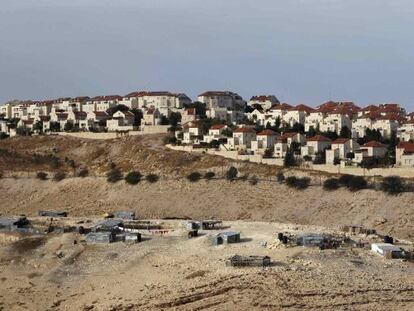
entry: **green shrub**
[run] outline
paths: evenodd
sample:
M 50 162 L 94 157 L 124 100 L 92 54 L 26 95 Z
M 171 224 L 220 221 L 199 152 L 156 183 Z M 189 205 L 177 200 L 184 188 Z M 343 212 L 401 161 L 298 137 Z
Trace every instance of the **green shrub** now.
M 326 179 L 323 184 L 323 189 L 326 190 L 335 190 L 339 188 L 340 187 L 339 180 L 336 178 L 328 178 L 330 179 Z
M 381 184 L 381 189 L 385 192 L 391 195 L 396 195 L 405 191 L 406 187 L 405 184 L 402 179 L 398 176 L 389 176 L 384 178 Z
M 66 178 L 66 173 L 62 171 L 58 171 L 60 172 L 56 172 L 54 175 L 53 180 L 57 182 L 58 182 Z
M 285 177 L 283 173 L 282 172 L 279 172 L 276 174 L 276 178 L 279 183 L 283 183 L 285 181 Z
M 286 178 L 285 181 L 286 185 L 290 187 L 296 187 L 297 179 L 298 178 L 294 176 L 290 176 Z
M 258 183 L 258 178 L 254 175 L 250 178 L 249 183 L 252 185 L 257 185 Z
M 356 191 L 361 190 L 367 188 L 367 181 L 361 176 L 352 176 L 352 177 L 349 183 L 348 188 L 351 191 Z
M 123 179 L 123 176 L 120 170 L 115 168 L 113 168 L 106 174 L 107 180 L 108 182 L 115 183 Z
M 37 178 L 41 180 L 46 180 L 48 175 L 47 173 L 43 172 L 38 172 L 36 175 Z
M 207 171 L 204 175 L 204 178 L 208 180 L 210 180 L 215 177 L 215 173 L 210 171 L 208 173 Z
M 78 176 L 83 178 L 88 176 L 89 172 L 88 173 L 88 169 L 84 168 L 80 170 L 78 174 Z
M 226 179 L 230 181 L 234 181 L 237 177 L 238 173 L 238 170 L 233 166 L 232 165 L 226 173 Z
M 344 174 L 339 177 L 338 181 L 341 186 L 347 187 L 349 186 L 351 181 L 353 177 L 353 176 L 348 174 Z
M 169 136 L 165 136 L 163 139 L 163 141 L 164 145 L 169 144 L 175 145 L 177 142 L 177 138 L 175 136 L 167 135 Z
M 191 182 L 196 182 L 200 180 L 202 176 L 199 172 L 194 172 L 190 173 L 187 177 L 187 179 Z
M 149 174 L 146 176 L 146 180 L 151 183 L 154 183 L 158 181 L 159 180 L 159 176 L 155 174 Z
M 311 178 L 307 177 L 298 178 L 294 176 L 290 176 L 285 179 L 286 183 L 289 187 L 299 189 L 297 190 L 302 190 L 308 188 L 310 184 L 310 179 Z
M 140 172 L 136 171 L 130 171 L 125 177 L 125 181 L 129 184 L 134 185 L 138 184 L 141 180 L 142 176 Z

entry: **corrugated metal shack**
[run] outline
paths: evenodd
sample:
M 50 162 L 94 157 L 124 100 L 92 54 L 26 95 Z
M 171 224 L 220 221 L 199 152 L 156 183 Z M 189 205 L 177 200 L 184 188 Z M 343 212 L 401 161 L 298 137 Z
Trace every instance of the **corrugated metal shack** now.
M 3 231 L 22 231 L 18 229 L 21 229 L 27 228 L 27 227 L 30 223 L 28 219 L 26 217 L 22 216 L 23 217 L 1 217 L 0 220 L 0 230 Z
M 115 241 L 115 234 L 111 232 L 90 232 L 92 233 L 88 233 L 85 237 L 85 240 L 89 243 L 111 243 Z
M 92 229 L 93 232 L 108 232 L 117 233 L 121 232 L 120 226 L 121 228 L 123 225 L 123 221 L 119 219 L 104 219 L 96 224 Z
M 341 242 L 333 238 L 333 236 L 326 234 L 318 234 L 312 233 L 310 234 L 305 234 L 297 237 L 296 240 L 296 244 L 301 246 L 308 247 L 312 247 L 314 246 L 323 249 L 335 248 L 339 246 L 340 243 Z
M 129 220 L 134 220 L 136 219 L 136 215 L 134 211 L 117 211 L 119 212 L 115 212 L 114 217 L 117 218 Z
M 200 225 L 201 225 L 201 229 L 206 230 L 214 230 L 221 229 L 223 225 L 223 222 L 218 220 L 201 220 L 203 221 L 199 221 Z
M 270 266 L 271 262 L 271 261 L 270 257 L 266 256 L 247 256 L 235 255 L 231 257 L 226 261 L 226 266 L 243 267 L 261 267 Z
M 237 243 L 241 241 L 240 236 L 240 232 L 237 232 L 230 231 L 226 232 L 223 232 L 209 237 L 210 242 L 214 245 L 228 244 L 233 243 Z
M 42 211 L 42 210 L 38 212 L 38 215 L 44 217 L 67 217 L 68 213 L 64 211 Z

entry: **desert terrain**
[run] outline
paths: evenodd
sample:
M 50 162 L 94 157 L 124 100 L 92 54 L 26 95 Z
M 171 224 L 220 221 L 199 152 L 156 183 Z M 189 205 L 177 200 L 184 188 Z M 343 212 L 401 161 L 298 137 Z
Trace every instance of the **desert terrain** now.
M 167 236 L 155 236 L 144 232 L 144 242 L 133 245 L 118 243 L 103 245 L 88 245 L 82 242 L 82 237 L 75 233 L 17 238 L 4 236 L 0 245 L 0 310 L 93 310 L 253 310 L 257 309 L 290 310 L 412 310 L 414 306 L 414 268 L 412 263 L 399 260 L 387 260 L 365 249 L 351 248 L 321 251 L 315 248 L 268 246 L 273 244 L 278 231 L 295 230 L 302 232 L 332 232 L 347 224 L 361 225 L 412 243 L 414 236 L 414 193 L 392 196 L 373 190 L 351 192 L 345 189 L 325 192 L 319 184 L 329 175 L 235 161 L 204 154 L 193 154 L 165 149 L 162 144 L 162 136 L 150 135 L 102 141 L 62 137 L 21 137 L 0 141 L 0 216 L 25 215 L 33 219 L 39 210 L 66 210 L 73 222 L 89 219 L 96 220 L 105 213 L 120 210 L 135 210 L 139 219 L 221 219 L 233 230 L 240 231 L 245 241 L 234 245 L 212 246 L 206 241 L 210 232 L 205 232 L 198 238 L 188 239 L 183 232 L 183 220 L 160 220 L 175 230 Z M 124 174 L 134 169 L 144 174 L 155 173 L 161 178 L 155 184 L 143 180 L 135 186 L 124 182 L 108 183 L 104 175 L 114 163 Z M 225 266 L 225 259 L 234 254 L 271 256 L 273 264 L 267 268 L 234 268 Z M 279 173 L 311 176 L 311 187 L 302 191 L 294 190 L 276 182 L 275 174 Z M 241 176 L 258 176 L 259 182 L 255 186 L 244 180 L 229 182 L 221 177 L 230 165 L 237 167 Z M 216 173 L 217 178 L 190 183 L 184 176 L 195 171 Z M 51 178 L 56 171 L 65 171 L 68 177 L 60 181 L 40 180 L 35 177 L 38 171 L 47 172 Z M 77 170 L 88 168 L 89 177 L 77 177 Z

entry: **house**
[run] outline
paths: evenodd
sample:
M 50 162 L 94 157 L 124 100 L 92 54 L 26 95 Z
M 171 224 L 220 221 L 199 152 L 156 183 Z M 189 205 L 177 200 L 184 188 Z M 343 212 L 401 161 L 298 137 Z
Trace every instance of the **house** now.
M 273 151 L 275 143 L 280 136 L 279 134 L 269 129 L 265 129 L 257 134 L 256 136 L 256 140 L 251 142 L 251 150 L 255 152 L 256 153 L 263 154 L 267 149 L 271 149 Z
M 184 124 L 189 122 L 193 122 L 199 119 L 199 117 L 196 112 L 196 109 L 194 108 L 186 108 L 181 114 L 181 124 Z
M 372 128 L 380 131 L 381 135 L 385 138 L 390 138 L 393 134 L 397 133 L 398 128 L 399 124 L 402 120 L 402 118 L 397 115 L 393 114 L 388 114 L 386 115 L 381 115 L 380 117 L 376 118 L 375 122 L 373 124 Z
M 332 108 L 324 107 L 319 107 L 318 109 L 311 111 L 307 117 L 306 116 L 305 121 L 304 128 L 305 132 L 309 132 L 311 129 L 315 130 L 320 129 L 320 125 L 329 112 L 333 111 L 333 109 Z
M 370 113 L 363 114 L 352 120 L 352 137 L 356 138 L 360 138 L 365 136 L 368 129 L 372 130 L 373 128 L 374 123 L 376 119 L 376 118 L 380 116 L 374 112 L 368 112 Z
M 228 143 L 227 143 L 230 149 L 237 150 L 243 150 L 250 149 L 251 147 L 251 143 L 256 140 L 256 131 L 255 129 L 251 127 L 244 126 L 242 127 L 236 128 L 233 132 L 233 137 L 228 139 Z
M 252 111 L 253 112 L 246 113 L 247 119 L 254 122 L 255 123 L 264 126 L 266 125 L 266 114 L 264 110 L 260 107 L 257 108 Z
M 305 143 L 305 138 L 303 134 L 295 132 L 289 132 L 287 133 L 283 133 L 276 141 L 274 147 L 274 156 L 277 158 L 284 158 L 288 149 L 289 148 L 295 143 L 299 147 Z
M 331 139 L 321 135 L 317 135 L 307 139 L 306 144 L 306 145 L 301 147 L 301 153 L 302 157 L 307 156 L 314 158 L 316 154 L 320 153 L 324 153 L 326 149 L 330 148 L 332 142 Z
M 278 99 L 277 99 L 275 95 L 258 95 L 251 97 L 251 98 L 248 103 L 249 106 L 260 106 L 263 110 L 267 110 L 271 108 L 272 106 L 280 103 Z
M 244 111 L 246 103 L 241 96 L 236 93 L 228 91 L 208 91 L 198 95 L 198 101 L 202 103 L 206 104 L 206 109 L 209 110 L 215 108 L 224 108 L 232 110 L 240 110 Z
M 183 136 L 182 143 L 187 144 L 198 144 L 203 141 L 203 130 L 201 126 L 198 122 L 191 122 L 189 123 L 184 125 L 183 128 Z
M 112 116 L 112 118 L 107 120 L 107 127 L 108 131 L 125 131 L 134 130 L 135 128 L 134 124 L 135 120 L 135 118 L 134 114 L 128 111 L 116 111 Z
M 306 117 L 312 112 L 314 111 L 314 109 L 308 106 L 301 104 L 287 110 L 285 114 L 282 117 L 283 123 L 292 126 L 298 123 L 304 125 Z
M 396 165 L 402 167 L 414 167 L 414 143 L 408 142 L 401 142 L 397 145 L 396 150 Z
M 186 94 L 182 93 L 174 93 L 166 91 L 145 91 L 143 92 L 137 92 L 136 96 L 138 101 L 138 108 L 148 107 L 153 107 L 158 108 L 161 113 L 162 114 L 166 115 L 166 111 L 169 109 L 182 109 L 185 105 L 189 105 L 192 101 Z
M 11 103 L 5 103 L 7 104 L 0 105 L 0 114 L 1 116 L 2 114 L 3 118 L 8 119 L 12 118 L 12 107 L 15 105 Z
M 113 107 L 119 104 L 119 101 L 123 100 L 122 99 L 122 97 L 118 95 L 107 95 L 103 96 L 97 96 L 86 101 L 85 105 L 83 105 L 83 111 L 87 112 L 92 111 L 107 111 L 108 109 Z
M 67 121 L 72 123 L 72 124 L 80 129 L 86 130 L 88 128 L 87 113 L 82 111 L 71 110 L 73 109 L 69 107 L 69 111 L 67 113 Z
M 31 131 L 33 131 L 35 123 L 33 118 L 25 120 L 23 119 L 19 120 L 18 124 L 17 122 L 17 127 L 20 128 L 25 128 Z
M 412 119 L 404 122 L 397 130 L 397 138 L 401 141 L 414 141 L 414 119 Z
M 328 113 L 327 115 L 320 124 L 320 131 L 325 132 L 329 131 L 337 133 L 339 135 L 342 128 L 347 127 L 350 131 L 352 128 L 352 123 L 350 118 L 346 111 L 342 110 L 335 110 L 333 111 Z
M 152 126 L 159 125 L 161 122 L 161 114 L 158 109 L 154 107 L 150 107 L 149 109 L 145 109 L 141 120 L 141 126 Z
M 271 262 L 271 261 L 270 257 L 266 256 L 245 256 L 235 255 L 231 257 L 226 261 L 226 266 L 241 267 L 261 267 L 270 266 Z
M 121 104 L 129 108 L 130 109 L 134 109 L 143 108 L 139 106 L 139 98 L 147 93 L 144 91 L 134 91 L 136 92 L 132 92 L 124 96 L 119 102 L 119 104 Z
M 362 162 L 364 158 L 369 158 L 380 159 L 385 157 L 387 153 L 387 146 L 379 142 L 375 141 L 371 141 L 367 143 L 360 147 L 360 149 L 355 151 L 355 152 L 354 162 L 360 163 Z
M 342 160 L 346 160 L 348 157 L 349 153 L 353 152 L 360 149 L 359 146 L 354 140 L 346 138 L 338 138 L 331 143 L 331 148 L 330 150 L 326 150 L 326 163 L 329 164 L 333 164 L 335 163 L 335 159 Z
M 224 132 L 227 128 L 227 126 L 223 124 L 216 124 L 211 126 L 208 132 L 208 135 L 204 135 L 204 142 L 209 143 L 214 140 L 218 140 L 226 138 L 227 140 L 227 137 L 223 134 Z
M 87 122 L 87 127 L 89 130 L 94 129 L 101 129 L 105 127 L 106 127 L 106 121 L 111 117 L 104 111 L 89 111 L 86 116 Z
M 281 123 L 283 119 L 285 114 L 289 111 L 287 110 L 294 108 L 294 107 L 286 103 L 281 103 L 283 104 L 277 104 L 273 106 L 267 111 L 267 115 L 269 115 L 271 119 L 275 120 L 279 118 L 279 119 Z

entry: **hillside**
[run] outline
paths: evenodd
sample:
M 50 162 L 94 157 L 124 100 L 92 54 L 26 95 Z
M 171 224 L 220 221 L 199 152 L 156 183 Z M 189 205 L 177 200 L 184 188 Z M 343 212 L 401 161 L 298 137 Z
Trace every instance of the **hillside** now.
M 0 179 L 0 214 L 13 214 L 22 213 L 34 216 L 39 209 L 66 209 L 73 215 L 82 215 L 99 214 L 109 211 L 125 209 L 135 209 L 140 217 L 149 218 L 177 217 L 206 218 L 214 217 L 229 220 L 272 221 L 333 226 L 352 223 L 374 227 L 382 232 L 413 239 L 414 235 L 414 193 L 408 193 L 395 197 L 372 190 L 365 190 L 353 193 L 343 189 L 332 192 L 325 191 L 316 185 L 319 181 L 318 175 L 313 177 L 313 186 L 304 191 L 297 191 L 276 183 L 274 176 L 280 168 L 248 163 L 233 163 L 229 160 L 209 155 L 193 154 L 165 149 L 161 144 L 162 136 L 145 136 L 106 141 L 85 140 L 66 137 L 40 137 L 8 139 L 0 142 L 0 166 L 5 176 L 20 175 L 24 177 Z M 195 170 L 214 170 L 220 176 L 230 164 L 236 165 L 243 174 L 254 174 L 263 178 L 255 187 L 246 181 L 228 182 L 222 179 L 192 183 L 181 177 Z M 154 172 L 161 175 L 159 183 L 151 184 L 144 181 L 135 186 L 126 185 L 124 181 L 114 184 L 108 183 L 103 176 L 108 169 L 111 161 L 125 172 L 135 168 L 145 174 Z M 41 181 L 21 173 L 26 171 L 31 176 L 37 171 L 42 169 L 48 171 L 66 169 L 70 175 L 72 170 L 64 161 L 65 157 L 73 159 L 78 167 L 87 166 L 93 176 L 85 178 L 68 178 L 58 183 L 51 181 Z M 34 153 L 46 155 L 51 153 L 59 159 L 61 166 L 55 169 L 50 164 L 34 163 L 32 159 Z

